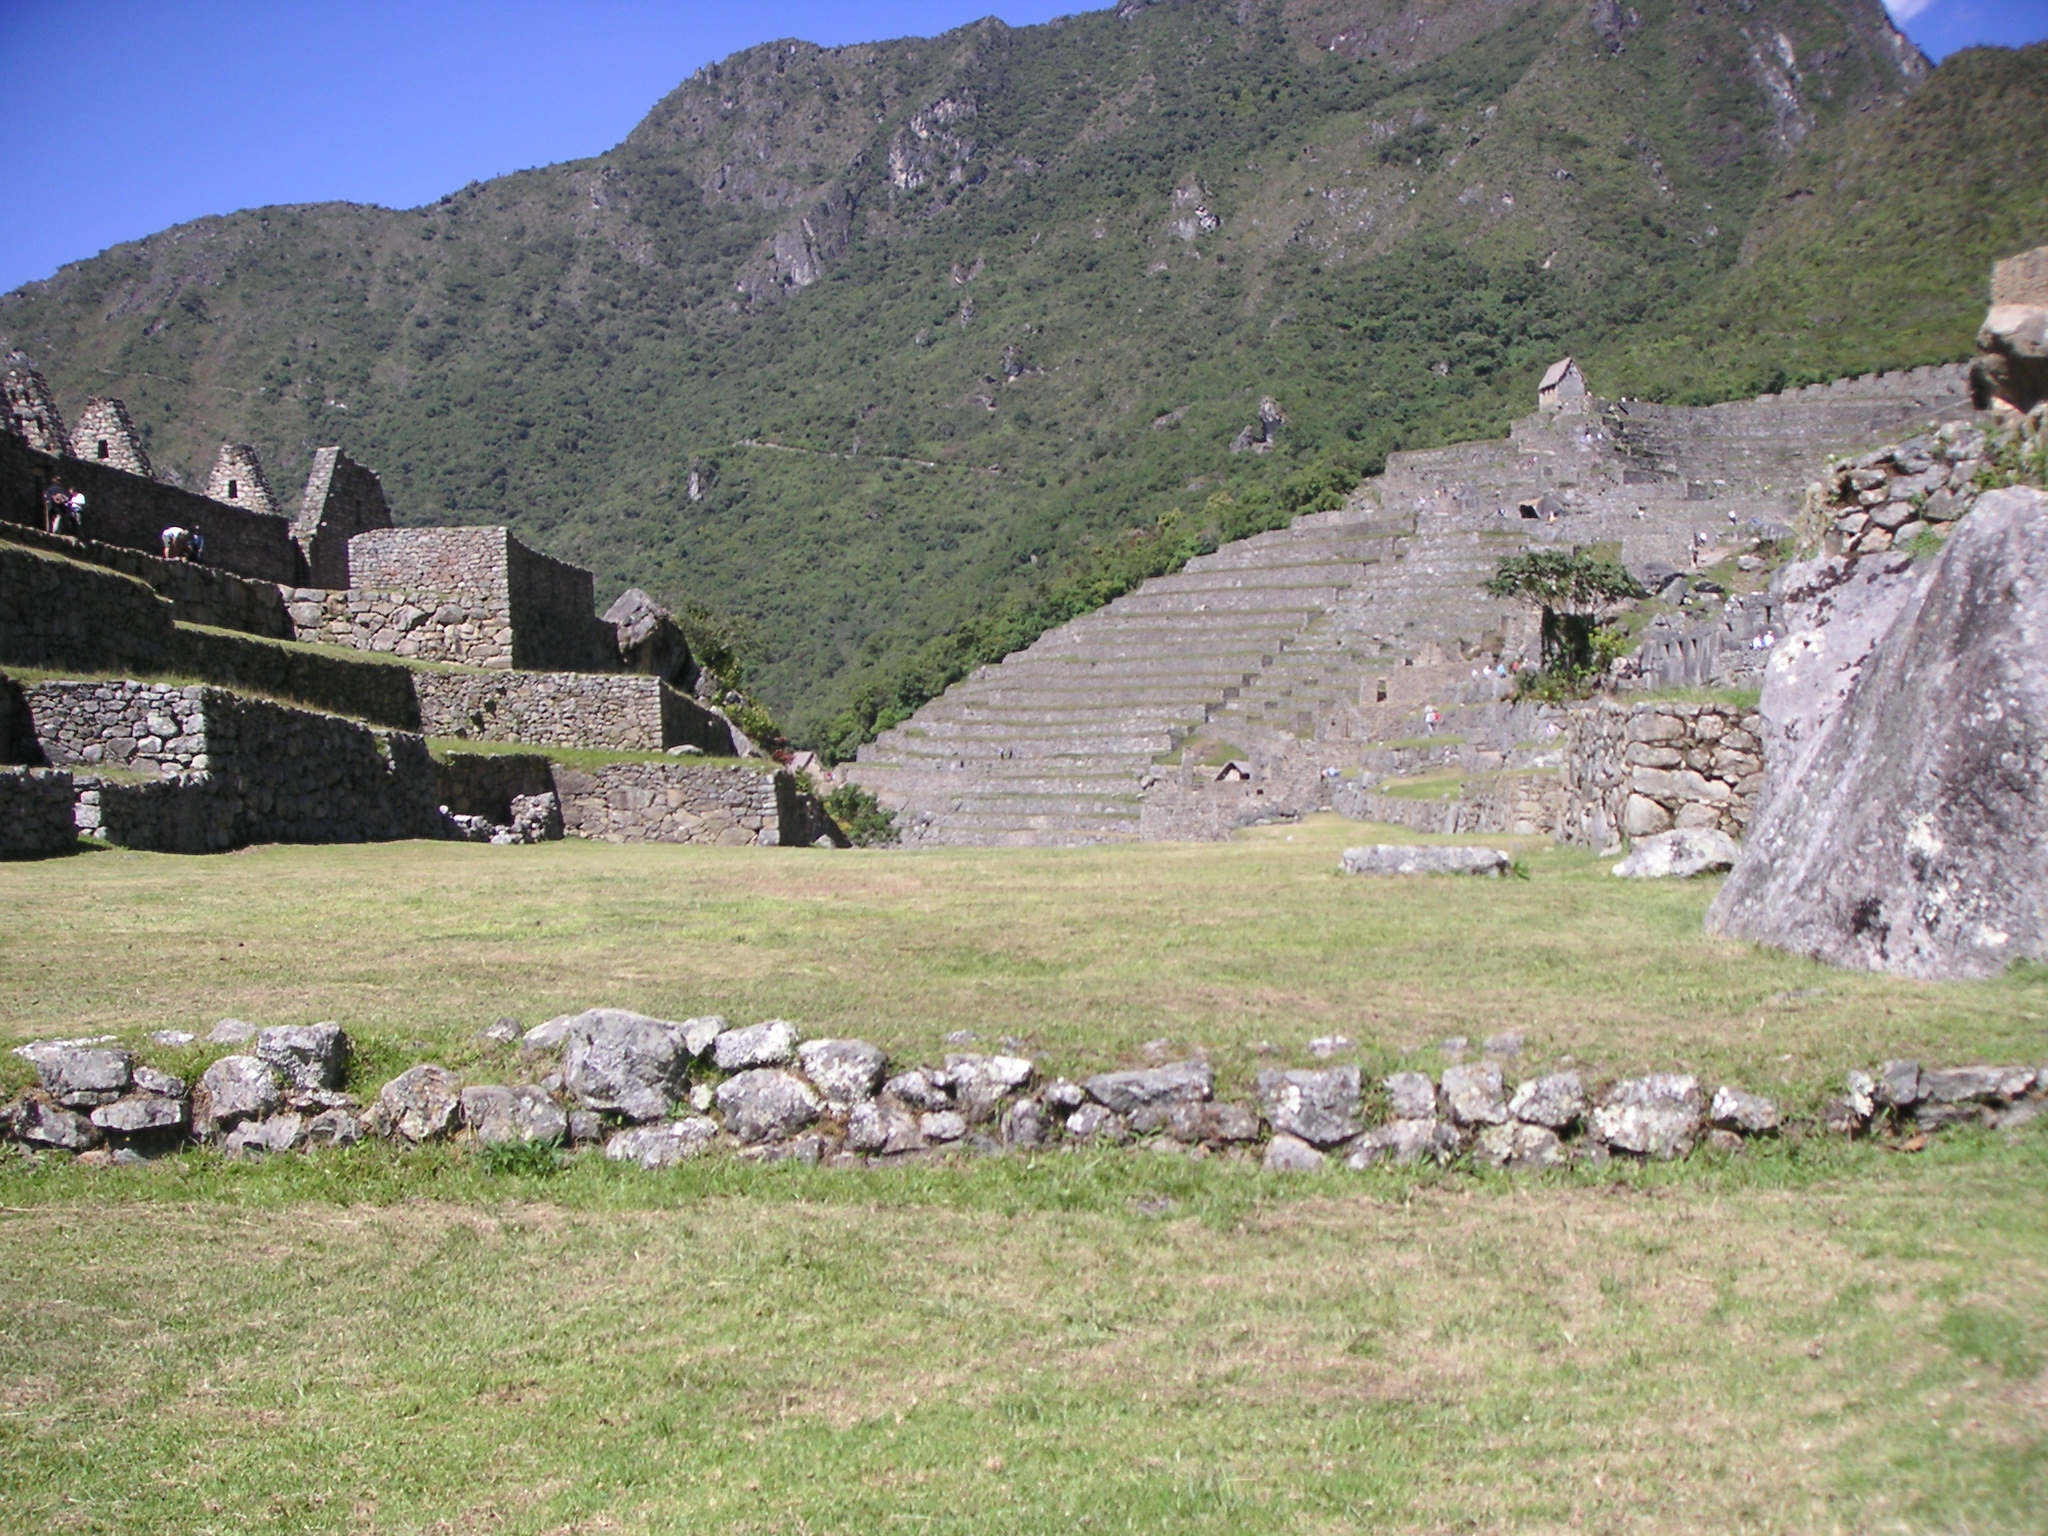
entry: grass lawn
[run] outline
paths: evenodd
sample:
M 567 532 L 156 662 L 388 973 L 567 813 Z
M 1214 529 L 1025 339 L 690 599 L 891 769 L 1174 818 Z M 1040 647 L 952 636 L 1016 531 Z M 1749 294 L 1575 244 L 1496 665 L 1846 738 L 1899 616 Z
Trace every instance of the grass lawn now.
M 1458 1171 L 1293 1176 L 1134 1151 L 848 1172 L 709 1161 L 654 1175 L 584 1156 L 552 1179 L 491 1175 L 460 1147 L 231 1163 L 197 1154 L 140 1169 L 0 1168 L 0 1237 L 9 1256 L 0 1379 L 0 1527 L 41 1532 L 1364 1531 L 2026 1531 L 2048 1503 L 2048 1133 L 1948 1132 L 1920 1155 L 1801 1137 L 1734 1157 L 1515 1178 Z M 1019 1038 L 1055 1072 L 1137 1061 L 1155 1036 L 1208 1048 L 1229 1095 L 1265 1063 L 1306 1064 L 1308 1037 L 1351 1034 L 1368 1069 L 1440 1062 L 1436 1040 L 1520 1030 L 1527 1072 L 1569 1058 L 1591 1077 L 1681 1066 L 1810 1105 L 1850 1066 L 1901 1053 L 1944 1062 L 2048 1059 L 2048 990 L 2037 973 L 1939 987 L 1845 974 L 1700 934 L 1709 887 L 1615 881 L 1593 858 L 1513 838 L 1528 880 L 1360 882 L 1334 872 L 1343 844 L 1405 835 L 1324 818 L 1219 845 L 919 852 L 414 844 L 175 857 L 108 852 L 0 869 L 0 1034 L 19 1038 L 339 1018 L 362 1046 L 361 1088 L 424 1056 L 500 1081 L 511 1068 L 471 1040 L 482 1024 L 610 1002 L 673 1016 L 712 1011 L 870 1037 L 905 1059 L 935 1060 L 950 1029 Z M 189 1072 L 205 1053 L 145 1052 Z

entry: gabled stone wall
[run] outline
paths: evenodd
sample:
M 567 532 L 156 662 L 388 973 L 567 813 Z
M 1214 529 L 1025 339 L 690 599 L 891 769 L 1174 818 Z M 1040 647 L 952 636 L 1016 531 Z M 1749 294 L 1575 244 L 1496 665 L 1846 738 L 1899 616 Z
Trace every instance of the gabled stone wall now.
M 392 520 L 379 477 L 354 461 L 338 446 L 318 448 L 299 507 L 293 533 L 305 554 L 307 586 L 341 590 L 350 586 L 348 542 L 358 534 L 391 528 Z

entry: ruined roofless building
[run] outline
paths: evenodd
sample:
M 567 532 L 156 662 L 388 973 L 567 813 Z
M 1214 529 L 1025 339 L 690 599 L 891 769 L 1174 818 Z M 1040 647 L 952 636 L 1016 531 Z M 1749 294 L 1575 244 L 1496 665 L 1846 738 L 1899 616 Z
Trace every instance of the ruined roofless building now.
M 145 478 L 153 478 L 153 471 L 136 429 L 123 402 L 112 397 L 95 397 L 87 401 L 70 435 L 71 456 Z
M 338 445 L 317 449 L 294 526 L 294 536 L 305 553 L 308 586 L 338 590 L 350 587 L 349 541 L 358 534 L 389 529 L 394 525 L 378 476 L 351 459 Z
M 4 392 L 7 417 L 6 429 L 33 450 L 58 457 L 68 454 L 68 439 L 60 413 L 46 381 L 37 370 L 23 366 L 10 368 L 4 377 Z
M 206 495 L 213 500 L 252 511 L 275 514 L 278 509 L 253 445 L 222 443 L 209 477 Z

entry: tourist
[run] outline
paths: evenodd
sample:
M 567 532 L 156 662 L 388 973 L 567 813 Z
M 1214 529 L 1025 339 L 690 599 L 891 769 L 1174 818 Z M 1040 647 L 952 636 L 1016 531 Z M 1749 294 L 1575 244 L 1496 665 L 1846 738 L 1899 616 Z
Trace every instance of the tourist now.
M 183 558 L 188 547 L 189 531 L 178 525 L 164 527 L 161 534 L 162 552 L 164 559 Z
M 52 481 L 45 491 L 46 531 L 52 534 L 77 536 L 80 526 L 80 518 L 85 502 L 82 493 L 75 493 L 59 481 Z
M 195 563 L 203 563 L 205 542 L 202 530 L 195 528 L 187 531 L 186 542 L 186 553 L 189 560 Z

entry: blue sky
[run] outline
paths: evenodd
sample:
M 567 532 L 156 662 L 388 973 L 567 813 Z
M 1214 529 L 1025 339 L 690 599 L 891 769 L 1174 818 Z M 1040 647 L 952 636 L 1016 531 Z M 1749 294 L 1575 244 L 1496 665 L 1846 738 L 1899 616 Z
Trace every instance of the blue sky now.
M 181 220 L 263 204 L 336 199 L 415 207 L 478 178 L 597 153 L 618 142 L 651 105 L 698 67 L 754 43 L 791 35 L 826 45 L 939 32 L 992 13 L 1017 26 L 1090 7 L 1074 0 L 784 0 L 772 7 L 626 0 L 478 3 L 455 0 L 267 0 L 0 0 L 0 98 L 9 104 L 9 152 L 0 158 L 0 291 Z M 2048 36 L 2048 0 L 1888 0 L 1905 30 L 1935 57 L 1976 41 L 2020 43 Z

